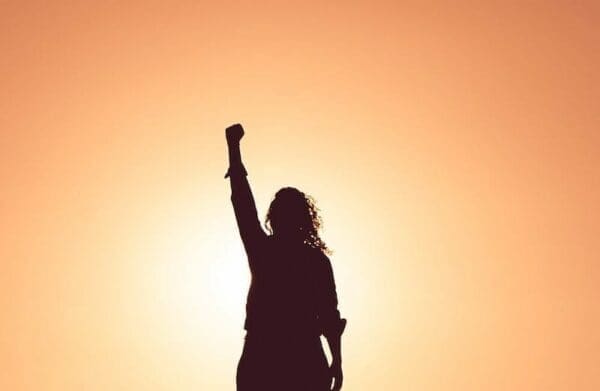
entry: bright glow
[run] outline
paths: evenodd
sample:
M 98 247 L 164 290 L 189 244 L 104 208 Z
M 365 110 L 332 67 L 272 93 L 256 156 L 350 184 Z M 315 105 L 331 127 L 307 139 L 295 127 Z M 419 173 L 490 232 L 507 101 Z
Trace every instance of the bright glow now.
M 374 2 L 145 1 L 51 2 L 0 1 L 0 311 L 0 390 L 21 391 L 189 390 L 232 391 L 237 361 L 241 352 L 248 269 L 229 200 L 223 129 L 233 122 L 242 122 L 248 133 L 242 144 L 261 219 L 274 192 L 281 186 L 294 185 L 315 196 L 324 216 L 326 242 L 332 247 L 341 311 L 350 320 L 344 339 L 345 390 L 595 391 L 600 389 L 599 241 L 600 157 L 600 67 L 598 2 Z

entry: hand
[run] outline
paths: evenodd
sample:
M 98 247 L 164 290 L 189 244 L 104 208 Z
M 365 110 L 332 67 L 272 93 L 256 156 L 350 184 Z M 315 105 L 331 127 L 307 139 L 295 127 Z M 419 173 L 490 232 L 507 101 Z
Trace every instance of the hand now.
M 244 134 L 244 132 L 243 127 L 239 124 L 235 124 L 226 128 L 225 133 L 226 131 L 226 137 L 227 141 L 229 144 L 234 143 L 239 143 Z
M 343 372 L 341 367 L 341 363 L 338 363 L 334 362 L 330 367 L 330 375 L 333 379 L 334 381 L 332 391 L 338 391 L 342 388 L 343 380 Z

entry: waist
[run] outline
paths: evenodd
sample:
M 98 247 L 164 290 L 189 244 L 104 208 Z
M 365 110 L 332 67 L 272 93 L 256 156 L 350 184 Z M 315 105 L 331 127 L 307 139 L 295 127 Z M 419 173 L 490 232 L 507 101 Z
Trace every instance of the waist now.
M 251 335 L 259 337 L 278 338 L 285 338 L 290 337 L 306 339 L 317 338 L 321 335 L 316 321 L 309 320 L 299 321 L 287 321 L 280 319 L 276 320 L 269 318 L 252 317 L 248 316 L 243 327 L 247 330 L 247 335 Z
M 319 336 L 315 334 L 305 333 L 298 333 L 290 331 L 286 332 L 274 331 L 276 332 L 268 332 L 265 330 L 247 330 L 245 337 L 244 336 L 245 342 L 251 346 L 260 346 L 264 348 L 270 347 L 275 350 L 280 349 L 289 350 L 290 348 L 297 349 L 312 349 L 321 347 L 321 341 Z

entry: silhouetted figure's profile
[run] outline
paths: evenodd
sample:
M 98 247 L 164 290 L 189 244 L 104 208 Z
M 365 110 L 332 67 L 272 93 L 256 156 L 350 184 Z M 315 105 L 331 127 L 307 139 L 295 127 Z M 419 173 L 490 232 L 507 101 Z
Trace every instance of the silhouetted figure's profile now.
M 242 126 L 237 124 L 225 129 L 229 152 L 229 170 L 225 176 L 230 178 L 233 208 L 248 260 L 252 278 L 247 299 L 245 328 L 247 332 L 243 350 L 238 366 L 236 383 L 238 391 L 312 391 L 339 390 L 342 384 L 341 353 L 341 337 L 347 321 L 340 318 L 335 283 L 326 245 L 319 237 L 320 218 L 312 198 L 294 188 L 286 187 L 278 191 L 269 208 L 265 225 L 270 234 L 266 234 L 261 227 L 245 169 L 241 160 L 240 141 L 244 134 Z M 328 364 L 319 335 L 324 335 L 332 353 L 332 364 Z

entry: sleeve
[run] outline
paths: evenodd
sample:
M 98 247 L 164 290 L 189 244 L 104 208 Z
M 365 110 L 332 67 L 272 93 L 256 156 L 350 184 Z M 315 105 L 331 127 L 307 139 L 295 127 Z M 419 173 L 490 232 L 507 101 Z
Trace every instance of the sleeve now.
M 247 176 L 247 172 L 243 164 L 239 163 L 240 164 L 236 164 L 229 167 L 224 177 L 225 178 L 229 178 L 233 173 L 234 177 L 236 175 L 240 175 Z
M 254 270 L 257 255 L 263 243 L 266 239 L 266 234 L 262 229 L 258 218 L 256 206 L 247 177 L 247 171 L 241 162 L 229 167 L 226 176 L 230 178 L 231 186 L 231 199 L 238 227 L 243 244 L 249 260 L 251 270 Z
M 319 294 L 317 307 L 319 322 L 322 334 L 326 337 L 340 336 L 343 332 L 346 324 L 346 319 L 341 319 L 338 307 L 338 301 L 333 271 L 329 258 L 323 253 L 320 265 L 320 275 L 318 281 L 319 285 L 317 288 Z

